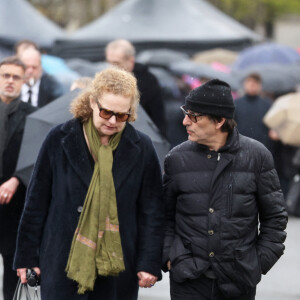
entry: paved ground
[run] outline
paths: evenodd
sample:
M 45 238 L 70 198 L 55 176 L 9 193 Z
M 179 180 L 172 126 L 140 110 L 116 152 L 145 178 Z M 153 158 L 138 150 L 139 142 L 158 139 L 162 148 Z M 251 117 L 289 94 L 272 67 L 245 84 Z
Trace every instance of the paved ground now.
M 256 300 L 293 300 L 300 299 L 300 250 L 300 237 L 299 233 L 300 229 L 300 218 L 290 218 L 287 230 L 288 236 L 286 243 L 286 250 L 284 255 L 274 267 L 263 279 L 258 287 Z M 165 275 L 162 281 L 158 283 L 151 289 L 140 289 L 139 300 L 169 300 L 169 289 L 168 276 L 164 274 Z M 0 290 L 2 290 L 2 259 L 0 262 Z M 4 300 L 1 292 L 0 294 L 0 300 Z M 70 298 L 65 300 L 71 300 Z

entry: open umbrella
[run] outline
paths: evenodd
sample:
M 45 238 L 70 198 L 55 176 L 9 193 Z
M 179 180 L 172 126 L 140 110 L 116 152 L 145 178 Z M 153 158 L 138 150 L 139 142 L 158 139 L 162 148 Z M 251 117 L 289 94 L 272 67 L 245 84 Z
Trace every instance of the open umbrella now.
M 227 49 L 221 48 L 215 48 L 209 50 L 198 52 L 193 55 L 192 60 L 199 63 L 205 63 L 209 64 L 214 62 L 218 62 L 226 65 L 230 65 L 235 62 L 236 58 L 237 60 L 238 53 Z
M 250 74 L 256 73 L 260 75 L 262 79 L 263 90 L 267 92 L 281 93 L 282 94 L 291 92 L 296 90 L 296 86 L 300 84 L 300 64 L 288 64 L 284 65 L 280 64 L 263 64 L 259 65 L 254 65 L 244 70 L 233 71 L 233 72 L 239 80 L 241 86 L 245 78 Z
M 300 117 L 299 119 L 300 111 L 300 93 L 291 93 L 286 95 L 279 97 L 272 106 L 264 117 L 263 122 L 270 128 L 276 131 L 281 141 L 286 144 L 294 146 L 300 146 Z
M 174 73 L 173 74 L 181 76 L 187 74 L 196 77 L 200 79 L 204 78 L 207 79 L 212 79 L 217 78 L 226 82 L 230 85 L 233 90 L 237 90 L 239 87 L 238 81 L 233 74 L 226 72 L 220 71 L 220 69 L 208 64 L 201 63 L 197 63 L 188 59 L 187 61 L 181 61 L 173 63 L 169 66 L 170 71 Z
M 138 54 L 136 59 L 138 62 L 153 66 L 162 67 L 168 67 L 170 63 L 186 60 L 190 59 L 189 58 L 187 54 L 177 51 L 169 49 L 154 49 L 150 50 L 145 50 L 141 52 Z
M 94 77 L 96 73 L 101 71 L 108 67 L 110 65 L 106 62 L 96 62 L 98 63 L 88 61 L 84 59 L 76 58 L 72 59 L 66 60 L 66 63 L 68 67 L 79 74 L 83 77 Z
M 27 185 L 30 179 L 34 164 L 38 155 L 39 150 L 46 136 L 51 128 L 72 118 L 69 108 L 71 101 L 77 96 L 79 92 L 78 90 L 74 90 L 50 103 L 37 111 L 27 116 L 22 143 L 16 169 L 19 177 Z M 141 106 L 139 106 L 138 113 L 138 117 L 137 121 L 133 123 L 134 127 L 148 135 L 151 138 L 159 158 L 162 167 L 164 158 L 170 148 L 169 143 L 160 134 L 156 126 Z
M 240 70 L 245 69 L 253 65 L 262 64 L 291 64 L 300 62 L 300 54 L 294 49 L 288 46 L 278 44 L 274 43 L 264 43 L 250 47 L 249 47 L 242 51 L 237 58 L 237 59 L 233 65 L 233 69 L 237 69 Z
M 164 99 L 165 97 L 174 98 L 178 99 L 177 98 L 181 97 L 181 93 L 178 86 L 175 76 L 169 71 L 163 68 L 157 67 L 150 67 L 149 70 L 152 74 L 154 74 L 158 81 L 160 86 L 162 88 Z

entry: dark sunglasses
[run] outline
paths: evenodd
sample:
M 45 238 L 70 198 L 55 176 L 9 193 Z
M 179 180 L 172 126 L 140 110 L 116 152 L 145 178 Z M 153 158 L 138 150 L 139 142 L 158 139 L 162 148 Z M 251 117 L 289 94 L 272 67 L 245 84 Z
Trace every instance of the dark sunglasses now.
M 201 117 L 206 115 L 201 113 L 196 113 L 187 111 L 184 105 L 180 107 L 185 117 L 187 115 L 192 122 L 196 123 L 198 121 L 197 118 L 197 117 Z
M 130 113 L 117 113 L 115 112 L 101 107 L 98 101 L 95 102 L 97 103 L 99 110 L 99 116 L 104 119 L 109 119 L 113 116 L 115 116 L 117 122 L 123 122 L 127 121 L 130 115 Z
M 0 74 L 5 80 L 9 80 L 11 77 L 13 80 L 14 81 L 19 81 L 23 79 L 21 76 L 7 73 L 3 73 L 5 74 Z

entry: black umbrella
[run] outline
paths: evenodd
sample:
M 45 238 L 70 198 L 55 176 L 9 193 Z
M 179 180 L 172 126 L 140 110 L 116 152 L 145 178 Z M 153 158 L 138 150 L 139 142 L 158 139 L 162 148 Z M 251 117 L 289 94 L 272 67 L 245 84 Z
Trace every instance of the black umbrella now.
M 167 67 L 172 63 L 180 61 L 184 61 L 189 59 L 188 55 L 181 52 L 169 49 L 155 49 L 151 50 L 147 50 L 143 51 L 138 54 L 136 59 L 137 61 L 148 65 L 160 67 Z
M 169 68 L 172 73 L 179 76 L 186 74 L 199 78 L 203 78 L 210 79 L 217 78 L 226 82 L 231 86 L 233 90 L 237 90 L 239 87 L 238 81 L 237 80 L 233 74 L 229 73 L 222 72 L 212 67 L 211 65 L 202 63 L 197 63 L 193 61 L 189 60 L 185 60 L 187 61 L 181 61 L 170 64 Z
M 94 77 L 96 73 L 101 71 L 108 67 L 109 65 L 108 63 L 104 62 L 99 62 L 97 63 L 78 58 L 74 58 L 74 59 L 65 60 L 68 67 L 77 72 L 80 76 L 87 77 Z
M 166 69 L 157 67 L 150 67 L 149 69 L 152 74 L 154 74 L 158 81 L 161 88 L 162 88 L 164 97 L 179 98 L 181 97 L 181 93 L 177 83 L 174 75 Z
M 34 164 L 36 160 L 39 150 L 46 136 L 51 128 L 72 118 L 69 108 L 71 101 L 77 96 L 79 92 L 78 90 L 74 90 L 47 105 L 35 112 L 27 116 L 17 167 L 17 174 L 26 185 L 29 183 Z M 133 124 L 134 127 L 148 135 L 152 140 L 162 167 L 164 158 L 170 148 L 169 143 L 160 134 L 156 126 L 149 117 L 141 106 L 139 106 L 138 113 L 138 119 Z

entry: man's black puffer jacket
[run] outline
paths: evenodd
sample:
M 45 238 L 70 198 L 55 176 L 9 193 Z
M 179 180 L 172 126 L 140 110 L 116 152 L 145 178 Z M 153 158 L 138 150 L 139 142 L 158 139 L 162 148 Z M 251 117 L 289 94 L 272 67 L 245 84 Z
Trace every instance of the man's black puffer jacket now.
M 261 279 L 261 274 L 266 274 L 283 253 L 286 234 L 287 216 L 283 197 L 271 154 L 261 143 L 241 135 L 236 130 L 228 137 L 226 145 L 217 152 L 211 151 L 205 146 L 189 141 L 185 142 L 171 150 L 165 159 L 164 191 L 166 214 L 166 221 L 163 260 L 165 272 L 167 260 L 171 261 L 171 275 L 174 280 L 180 282 L 197 278 L 209 268 L 215 273 L 219 287 L 226 297 L 236 297 L 254 288 Z

